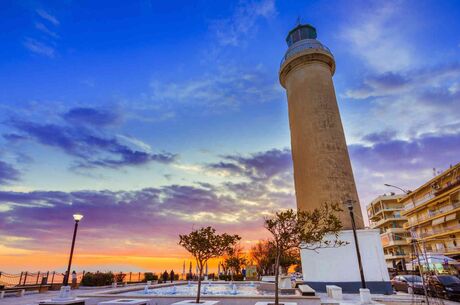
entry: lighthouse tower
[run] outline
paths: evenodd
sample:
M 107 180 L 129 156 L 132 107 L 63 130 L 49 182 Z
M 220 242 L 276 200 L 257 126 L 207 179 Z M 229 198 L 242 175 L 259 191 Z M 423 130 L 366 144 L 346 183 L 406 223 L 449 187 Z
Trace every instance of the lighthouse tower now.
M 302 210 L 310 210 L 318 207 L 325 202 L 340 204 L 347 200 L 353 199 L 356 225 L 357 229 L 362 229 L 364 225 L 356 188 L 335 93 L 332 77 L 335 71 L 335 60 L 329 49 L 317 40 L 316 29 L 310 25 L 299 25 L 290 31 L 286 39 L 289 47 L 283 59 L 279 74 L 281 85 L 286 89 L 288 102 L 292 152 L 294 172 L 297 207 Z M 351 229 L 351 222 L 348 210 L 344 210 L 339 216 L 345 229 Z
M 330 50 L 317 40 L 317 32 L 313 26 L 300 24 L 289 32 L 286 40 L 288 48 L 282 61 L 279 73 L 279 79 L 287 94 L 296 198 L 298 210 L 312 210 L 319 207 L 324 203 L 335 203 L 339 204 L 352 200 L 363 268 L 367 287 L 374 293 L 391 293 L 392 289 L 390 283 L 378 230 L 365 229 L 342 124 L 337 102 L 332 78 L 336 68 L 334 58 Z M 324 291 L 327 284 L 341 286 L 344 292 L 357 292 L 361 285 L 358 261 L 355 249 L 351 220 L 347 207 L 339 216 L 343 226 L 339 239 L 350 243 L 342 247 L 321 249 L 317 251 L 301 250 L 301 256 L 304 281 L 318 291 Z

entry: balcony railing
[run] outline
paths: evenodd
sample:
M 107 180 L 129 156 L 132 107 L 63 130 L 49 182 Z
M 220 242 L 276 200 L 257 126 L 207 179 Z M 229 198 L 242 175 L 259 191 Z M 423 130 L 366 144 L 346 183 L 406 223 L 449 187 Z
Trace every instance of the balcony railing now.
M 395 253 L 393 254 L 386 254 L 384 255 L 384 259 L 388 260 L 391 259 L 397 259 L 404 258 L 408 256 L 408 254 L 402 253 Z
M 457 179 L 452 182 L 451 182 L 447 185 L 435 191 L 435 195 L 439 195 L 459 185 L 460 185 L 460 176 L 458 176 Z
M 433 230 L 429 232 L 425 232 L 420 234 L 420 237 L 423 238 L 438 234 L 442 233 L 446 233 L 447 235 L 450 231 L 459 230 L 460 230 L 460 224 L 456 224 L 458 225 L 454 225 L 446 227 L 433 229 Z
M 417 200 L 413 199 L 414 200 L 410 203 L 408 203 L 404 206 L 404 210 L 406 210 L 406 211 L 415 207 L 419 206 L 435 197 L 435 195 L 434 194 L 430 192 L 422 198 Z
M 434 253 L 441 254 L 449 253 L 460 252 L 460 247 L 448 247 L 446 248 L 440 249 L 436 249 L 432 251 L 430 251 L 430 253 Z
M 455 202 L 451 204 L 440 208 L 438 210 L 432 211 L 428 211 L 428 213 L 429 217 L 433 217 L 440 214 L 448 212 L 460 207 L 460 202 Z

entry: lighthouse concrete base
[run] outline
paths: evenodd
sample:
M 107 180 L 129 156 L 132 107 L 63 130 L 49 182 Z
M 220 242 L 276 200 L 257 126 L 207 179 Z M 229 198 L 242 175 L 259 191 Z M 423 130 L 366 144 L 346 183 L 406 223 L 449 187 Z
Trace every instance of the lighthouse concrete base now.
M 353 230 L 345 230 L 340 232 L 339 239 L 348 243 L 347 245 L 336 248 L 327 248 L 319 249 L 315 251 L 302 249 L 301 254 L 303 277 L 304 282 L 317 291 L 326 292 L 326 285 L 335 285 L 341 287 L 344 293 L 358 293 L 361 286 L 361 281 L 353 234 Z M 361 256 L 366 285 L 372 293 L 393 294 L 386 263 L 384 257 L 383 249 L 380 238 L 380 233 L 378 229 L 365 229 L 363 230 L 357 230 L 357 235 Z

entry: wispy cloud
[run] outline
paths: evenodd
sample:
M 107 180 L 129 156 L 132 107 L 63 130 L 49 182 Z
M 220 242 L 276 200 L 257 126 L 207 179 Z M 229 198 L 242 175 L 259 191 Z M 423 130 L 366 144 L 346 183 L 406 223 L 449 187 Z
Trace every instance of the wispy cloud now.
M 59 37 L 58 34 L 50 30 L 47 26 L 40 22 L 36 22 L 35 25 L 36 29 L 37 29 L 50 36 L 54 38 L 58 38 Z
M 49 58 L 54 58 L 56 54 L 56 40 L 60 37 L 52 28 L 51 30 L 49 26 L 56 28 L 60 25 L 59 21 L 56 17 L 41 9 L 37 9 L 36 12 L 40 18 L 40 22 L 35 22 L 35 29 L 48 36 L 46 40 L 41 37 L 26 37 L 23 44 L 28 50 L 36 54 L 48 57 Z
M 10 164 L 0 160 L 0 185 L 10 184 L 10 183 L 19 181 L 20 176 L 20 172 Z
M 60 23 L 58 19 L 54 16 L 45 11 L 46 10 L 41 9 L 37 9 L 36 12 L 39 16 L 49 22 L 55 26 L 58 26 Z
M 398 21 L 406 18 L 401 11 L 401 2 L 397 1 L 389 1 L 385 2 L 369 2 L 370 6 L 355 13 L 352 23 L 343 26 L 341 36 L 352 54 L 358 56 L 363 59 L 367 66 L 372 68 L 380 72 L 398 71 L 403 70 L 411 66 L 416 60 L 416 53 L 412 46 L 408 41 L 408 37 L 404 32 L 405 30 Z
M 362 116 L 361 123 L 370 126 L 376 131 L 382 131 L 388 129 L 394 129 L 397 125 L 398 137 L 404 139 L 417 137 L 423 134 L 436 132 L 440 134 L 451 134 L 460 131 L 460 109 L 458 105 L 460 98 L 460 91 L 458 87 L 460 80 L 460 63 L 450 63 L 424 68 L 413 69 L 402 72 L 375 73 L 366 76 L 358 87 L 347 90 L 343 97 L 367 103 L 369 108 L 369 115 Z
M 274 0 L 263 0 L 257 1 L 242 2 L 235 10 L 232 16 L 228 18 L 220 20 L 216 20 L 212 23 L 211 27 L 217 37 L 218 43 L 222 46 L 238 46 L 241 42 L 243 37 L 257 30 L 256 24 L 259 18 L 268 18 L 277 14 Z
M 187 80 L 182 82 L 175 82 L 167 83 L 156 80 L 152 81 L 151 86 L 153 92 L 152 99 L 172 104 L 178 103 L 204 107 L 216 111 L 223 109 L 236 108 L 242 103 L 261 103 L 275 100 L 281 97 L 281 93 L 272 82 L 271 78 L 267 78 L 267 73 L 260 67 L 252 70 L 242 69 L 225 65 L 218 68 L 219 69 L 196 79 Z
M 51 46 L 31 38 L 26 38 L 26 39 L 23 44 L 29 50 L 37 54 L 45 56 L 51 58 L 55 57 L 55 49 Z
M 117 169 L 126 166 L 137 166 L 155 162 L 167 164 L 173 162 L 177 156 L 168 152 L 152 153 L 150 149 L 145 150 L 145 145 L 139 150 L 141 141 L 137 139 L 127 136 L 123 138 L 124 143 L 120 142 L 120 136 L 116 136 L 110 135 L 109 131 L 103 128 L 118 118 L 108 112 L 96 109 L 84 108 L 74 108 L 62 115 L 68 124 L 47 123 L 45 124 L 23 120 L 13 119 L 9 120 L 9 125 L 17 130 L 19 134 L 12 137 L 8 134 L 6 138 L 15 141 L 26 141 L 31 140 L 47 146 L 57 148 L 77 159 L 74 169 L 87 169 L 101 167 Z

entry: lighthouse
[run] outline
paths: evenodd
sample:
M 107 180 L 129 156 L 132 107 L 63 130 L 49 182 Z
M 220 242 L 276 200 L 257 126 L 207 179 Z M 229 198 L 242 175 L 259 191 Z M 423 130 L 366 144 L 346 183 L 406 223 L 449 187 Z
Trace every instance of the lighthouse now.
M 297 206 L 299 210 L 311 211 L 325 203 L 332 203 L 342 205 L 347 202 L 354 211 L 356 234 L 362 254 L 358 256 L 355 251 L 355 241 L 350 214 L 347 207 L 338 215 L 344 228 L 338 236 L 340 240 L 347 242 L 345 246 L 334 248 L 326 248 L 313 251 L 301 249 L 303 280 L 317 291 L 325 291 L 326 285 L 336 285 L 342 287 L 344 292 L 357 292 L 362 286 L 361 292 L 367 295 L 371 291 L 375 293 L 392 293 L 388 272 L 381 243 L 379 230 L 365 229 L 342 123 L 332 79 L 336 68 L 336 63 L 332 52 L 317 39 L 317 31 L 313 26 L 306 24 L 299 24 L 288 33 L 286 40 L 288 48 L 282 60 L 279 72 L 279 79 L 287 94 L 295 189 Z M 360 265 L 358 257 L 363 260 Z
M 286 89 L 288 104 L 296 198 L 298 210 L 312 210 L 319 207 L 324 203 L 341 203 L 351 199 L 354 203 L 356 227 L 361 230 L 364 226 L 363 219 L 343 129 L 332 78 L 335 71 L 335 60 L 329 49 L 316 39 L 317 35 L 316 30 L 312 25 L 299 25 L 290 31 L 286 39 L 288 48 L 282 62 L 279 74 L 280 83 Z M 351 229 L 351 221 L 347 209 L 339 215 L 344 229 Z

